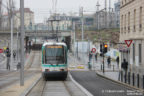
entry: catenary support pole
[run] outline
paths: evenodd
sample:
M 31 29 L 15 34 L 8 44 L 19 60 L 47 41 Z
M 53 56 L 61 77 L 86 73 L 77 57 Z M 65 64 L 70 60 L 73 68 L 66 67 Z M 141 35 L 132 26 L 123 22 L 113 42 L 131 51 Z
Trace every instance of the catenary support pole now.
M 21 28 L 20 29 L 21 34 L 20 35 L 21 39 L 20 37 L 20 43 L 21 45 L 20 44 L 21 52 L 21 60 L 20 58 L 21 63 L 20 76 L 20 85 L 23 86 L 24 86 L 24 31 L 25 33 L 24 28 L 24 0 L 20 0 L 20 22 L 21 20 L 20 24 Z
M 13 21 L 13 5 L 12 0 L 10 2 L 11 11 L 10 9 L 11 13 L 11 61 L 10 66 L 13 66 L 13 24 L 14 26 Z

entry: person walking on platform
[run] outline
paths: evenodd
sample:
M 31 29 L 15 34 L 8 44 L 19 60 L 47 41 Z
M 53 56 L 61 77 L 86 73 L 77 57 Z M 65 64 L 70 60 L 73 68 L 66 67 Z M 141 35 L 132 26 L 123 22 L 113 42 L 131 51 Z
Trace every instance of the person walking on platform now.
M 97 52 L 95 55 L 95 59 L 97 62 Z
M 111 65 L 111 59 L 110 55 L 107 59 L 108 66 L 110 69 Z
M 16 54 L 15 50 L 13 53 L 13 57 L 15 61 Z
M 10 70 L 10 57 L 11 55 L 9 51 L 7 54 L 7 65 L 6 66 L 7 70 Z
M 92 52 L 89 52 L 89 62 L 91 62 L 92 56 Z

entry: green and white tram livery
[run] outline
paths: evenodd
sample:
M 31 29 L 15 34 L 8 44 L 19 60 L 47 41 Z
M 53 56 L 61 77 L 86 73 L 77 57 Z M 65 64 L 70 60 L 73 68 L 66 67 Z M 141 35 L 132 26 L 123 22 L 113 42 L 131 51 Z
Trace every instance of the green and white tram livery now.
M 67 78 L 68 69 L 67 66 L 68 66 L 67 63 L 67 47 L 65 43 L 61 43 L 47 42 L 48 43 L 44 43 L 42 47 L 42 74 L 44 77 L 45 78 L 57 77 L 65 79 Z

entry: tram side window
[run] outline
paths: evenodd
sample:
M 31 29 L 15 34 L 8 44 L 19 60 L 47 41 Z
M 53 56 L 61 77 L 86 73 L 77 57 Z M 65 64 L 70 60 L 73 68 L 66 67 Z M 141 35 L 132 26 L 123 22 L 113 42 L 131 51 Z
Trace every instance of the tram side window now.
M 66 65 L 67 63 L 67 50 L 66 49 L 64 50 L 65 54 L 64 59 Z

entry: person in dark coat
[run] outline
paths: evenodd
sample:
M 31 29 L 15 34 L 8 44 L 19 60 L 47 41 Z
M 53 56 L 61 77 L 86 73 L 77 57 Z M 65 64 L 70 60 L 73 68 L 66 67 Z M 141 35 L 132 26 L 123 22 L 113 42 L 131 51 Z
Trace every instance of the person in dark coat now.
M 97 52 L 95 55 L 95 59 L 97 62 Z
M 108 67 L 110 67 L 111 63 L 111 59 L 110 55 L 107 59 Z
M 121 66 L 122 68 L 125 72 L 126 73 L 127 73 L 128 65 L 128 61 L 127 63 L 126 59 L 124 59 Z
M 89 63 L 91 61 L 92 57 L 92 52 L 89 52 Z
M 117 65 L 119 68 L 119 57 L 118 55 L 116 59 Z
M 7 70 L 10 70 L 10 59 L 11 55 L 9 51 L 7 54 L 7 66 L 6 64 Z

